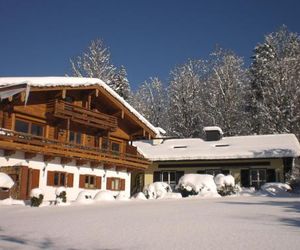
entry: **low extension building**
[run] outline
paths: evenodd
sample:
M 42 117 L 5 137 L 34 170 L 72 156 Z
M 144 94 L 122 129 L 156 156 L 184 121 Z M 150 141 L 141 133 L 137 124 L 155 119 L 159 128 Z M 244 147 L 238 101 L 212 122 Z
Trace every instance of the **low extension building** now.
M 284 182 L 286 173 L 291 170 L 292 166 L 299 161 L 300 151 L 300 145 L 295 135 L 291 134 L 258 135 L 248 136 L 242 136 L 222 137 L 222 130 L 217 127 L 205 127 L 206 138 L 204 140 L 199 138 L 173 139 L 164 138 L 151 140 L 139 141 L 134 143 L 142 154 L 153 162 L 152 166 L 138 174 L 143 181 L 140 186 L 146 185 L 156 181 L 161 181 L 169 183 L 174 188 L 177 184 L 179 179 L 183 174 L 190 173 L 210 174 L 215 175 L 220 173 L 233 175 L 237 183 L 244 187 L 254 187 L 258 189 L 262 185 L 267 182 Z
M 0 81 L 0 171 L 9 174 L 16 184 L 11 192 L 13 198 L 22 199 L 28 199 L 31 189 L 39 187 L 44 191 L 46 201 L 55 199 L 55 189 L 60 186 L 67 187 L 68 199 L 73 200 L 81 190 L 88 190 L 93 193 L 102 190 L 123 191 L 130 196 L 131 180 L 131 172 L 136 171 L 144 171 L 152 163 L 138 153 L 136 147 L 132 146 L 132 141 L 140 139 L 153 139 L 159 132 L 143 117 L 101 80 L 90 78 L 58 77 L 2 77 Z

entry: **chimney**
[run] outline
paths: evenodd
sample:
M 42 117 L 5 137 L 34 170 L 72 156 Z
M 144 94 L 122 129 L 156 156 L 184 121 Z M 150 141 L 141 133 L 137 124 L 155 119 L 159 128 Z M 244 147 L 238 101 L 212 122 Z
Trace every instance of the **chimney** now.
M 205 140 L 208 141 L 218 141 L 222 139 L 223 133 L 221 128 L 217 126 L 210 126 L 208 127 L 204 127 L 203 130 L 205 134 Z

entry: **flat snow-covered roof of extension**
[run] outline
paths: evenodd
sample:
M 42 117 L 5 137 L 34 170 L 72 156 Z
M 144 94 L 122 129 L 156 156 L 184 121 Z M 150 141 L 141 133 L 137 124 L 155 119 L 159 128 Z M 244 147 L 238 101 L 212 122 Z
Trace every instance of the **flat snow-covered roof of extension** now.
M 274 134 L 272 135 L 235 136 L 229 137 L 224 137 L 218 141 L 205 141 L 199 138 L 177 139 L 165 139 L 159 144 L 152 140 L 136 141 L 133 144 L 138 147 L 139 152 L 152 161 L 174 161 L 197 160 L 207 160 L 230 159 L 280 158 L 285 157 L 300 157 L 300 145 L 295 135 L 293 134 Z

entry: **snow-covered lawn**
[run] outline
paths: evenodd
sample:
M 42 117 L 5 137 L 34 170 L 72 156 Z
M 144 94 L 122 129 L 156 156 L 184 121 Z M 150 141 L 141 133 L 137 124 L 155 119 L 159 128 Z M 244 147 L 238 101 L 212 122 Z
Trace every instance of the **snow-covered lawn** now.
M 186 249 L 300 249 L 300 197 L 294 197 L 280 198 L 276 197 L 249 196 L 245 197 L 229 197 L 205 199 L 197 198 L 190 198 L 174 200 L 141 200 L 102 202 L 86 205 L 79 204 L 68 206 L 51 206 L 36 208 L 21 206 L 0 206 L 0 249 Z

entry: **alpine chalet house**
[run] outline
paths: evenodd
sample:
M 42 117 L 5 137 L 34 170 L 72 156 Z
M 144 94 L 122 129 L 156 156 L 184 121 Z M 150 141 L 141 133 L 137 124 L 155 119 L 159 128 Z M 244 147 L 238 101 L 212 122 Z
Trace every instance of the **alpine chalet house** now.
M 244 187 L 254 187 L 257 189 L 266 182 L 285 182 L 285 175 L 299 159 L 300 153 L 300 146 L 298 141 L 294 134 L 285 134 L 263 135 L 223 137 L 223 131 L 218 127 L 217 126 L 203 128 L 206 135 L 205 140 L 198 138 L 172 139 L 163 138 L 159 139 L 140 141 L 134 143 L 138 148 L 142 154 L 153 162 L 152 166 L 139 174 L 144 175 L 144 184 L 146 185 L 156 181 L 161 181 L 169 183 L 173 188 L 177 185 L 180 177 L 185 174 L 190 173 L 210 174 L 215 175 L 220 173 L 233 175 L 237 183 Z
M 143 171 L 152 163 L 139 154 L 131 142 L 138 139 L 152 139 L 158 134 L 157 129 L 153 126 L 117 94 L 101 80 L 92 78 L 58 77 L 2 77 L 0 81 L 0 171 L 9 174 L 16 183 L 11 193 L 14 199 L 28 199 L 31 189 L 38 187 L 42 189 L 45 195 L 44 200 L 55 200 L 55 189 L 60 186 L 67 186 L 67 195 L 70 200 L 75 199 L 81 190 L 88 190 L 93 193 L 102 190 L 123 191 L 130 196 L 131 176 L 132 171 Z

